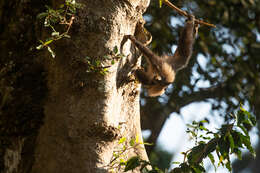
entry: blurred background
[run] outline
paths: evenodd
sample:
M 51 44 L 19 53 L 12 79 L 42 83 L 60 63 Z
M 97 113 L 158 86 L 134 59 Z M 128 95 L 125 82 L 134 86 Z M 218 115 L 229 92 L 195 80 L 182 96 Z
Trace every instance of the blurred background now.
M 187 68 L 182 70 L 177 74 L 175 82 L 168 87 L 167 91 L 163 96 L 156 98 L 148 98 L 145 92 L 142 92 L 141 107 L 141 112 L 143 135 L 146 141 L 155 144 L 146 148 L 151 161 L 163 169 L 169 169 L 174 167 L 173 161 L 183 162 L 183 157 L 181 152 L 186 151 L 195 145 L 193 141 L 189 140 L 189 136 L 186 134 L 187 124 L 194 120 L 199 121 L 205 119 L 209 121 L 208 126 L 211 130 L 220 128 L 223 123 L 228 121 L 228 115 L 236 111 L 241 104 L 250 112 L 257 116 L 258 122 L 258 128 L 254 128 L 250 130 L 251 139 L 257 153 L 255 160 L 246 150 L 243 154 L 243 160 L 238 160 L 233 156 L 233 173 L 259 173 L 260 167 L 260 145 L 259 134 L 260 92 L 260 0 L 227 0 L 223 1 L 211 0 L 184 1 L 176 0 L 171 2 L 178 7 L 194 15 L 198 18 L 216 25 L 216 29 L 205 26 L 201 26 L 194 46 L 194 52 Z M 158 0 L 151 0 L 151 4 L 145 14 L 146 28 L 153 35 L 153 41 L 150 45 L 151 49 L 158 54 L 171 54 L 175 51 L 180 31 L 186 20 L 183 16 L 178 15 L 175 11 L 165 5 L 159 8 Z M 206 165 L 208 172 L 215 172 L 214 168 L 206 159 Z M 224 173 L 229 171 L 220 167 L 216 171 Z

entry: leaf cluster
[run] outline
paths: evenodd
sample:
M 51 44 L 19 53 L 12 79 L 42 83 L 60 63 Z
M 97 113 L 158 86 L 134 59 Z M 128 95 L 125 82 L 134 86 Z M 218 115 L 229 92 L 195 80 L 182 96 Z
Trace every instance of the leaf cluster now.
M 152 170 L 148 170 L 147 167 L 148 165 L 151 166 L 150 162 L 147 161 L 140 158 L 138 155 L 128 158 L 127 155 L 130 150 L 134 150 L 137 149 L 143 145 L 153 145 L 151 144 L 140 141 L 140 136 L 138 135 L 136 135 L 136 137 L 129 140 L 128 141 L 126 137 L 119 138 L 121 139 L 118 141 L 118 145 L 120 146 L 117 150 L 113 152 L 113 156 L 110 162 L 107 166 L 110 171 L 113 172 L 122 170 L 125 172 L 130 171 L 128 170 L 133 170 L 138 168 L 141 172 L 146 173 L 155 173 L 155 171 L 161 171 L 156 167 L 152 166 Z
M 108 71 L 108 66 L 104 66 L 101 60 L 102 59 L 95 58 L 91 58 L 87 56 L 84 58 L 84 62 L 87 64 L 87 68 L 86 72 L 89 73 L 98 73 L 102 75 L 106 75 Z
M 45 48 L 49 51 L 53 58 L 55 57 L 55 53 L 51 48 L 49 45 L 50 44 L 54 41 L 56 41 L 63 38 L 71 38 L 68 34 L 69 31 L 73 23 L 74 18 L 75 20 L 75 15 L 77 11 L 77 9 L 81 8 L 84 6 L 82 4 L 78 3 L 74 0 L 65 0 L 64 4 L 61 4 L 59 8 L 56 10 L 46 5 L 47 10 L 44 12 L 37 15 L 37 19 L 44 19 L 44 27 L 49 28 L 52 30 L 51 35 L 44 41 L 40 40 L 41 44 L 36 47 L 36 49 L 41 50 L 39 49 Z M 56 30 L 57 26 L 56 24 L 63 25 L 63 29 L 64 31 L 60 33 L 57 29 Z
M 110 66 L 111 65 L 115 64 L 115 62 L 124 56 L 123 54 L 119 53 L 117 46 L 115 46 L 113 50 L 113 51 L 110 52 L 110 54 L 108 54 L 100 58 L 91 58 L 87 56 L 83 59 L 83 61 L 88 67 L 86 71 L 88 73 L 98 73 L 102 75 L 106 75 Z M 104 63 L 103 62 L 107 60 L 108 62 L 108 66 L 104 65 Z
M 245 108 L 240 107 L 239 111 L 234 115 L 230 115 L 233 119 L 233 123 L 224 124 L 217 132 L 213 132 L 204 126 L 203 125 L 202 121 L 198 123 L 194 122 L 189 127 L 187 132 L 191 134 L 197 141 L 197 145 L 191 149 L 184 153 L 184 161 L 179 166 L 171 171 L 171 173 L 187 172 L 196 173 L 201 173 L 206 171 L 203 165 L 203 158 L 209 158 L 216 170 L 214 155 L 211 153 L 216 152 L 219 161 L 218 162 L 217 166 L 221 165 L 226 168 L 231 172 L 232 171 L 230 159 L 230 155 L 235 154 L 240 160 L 242 157 L 242 149 L 247 149 L 255 157 L 255 152 L 251 144 L 249 135 L 247 131 L 256 125 L 256 120 L 254 116 L 244 109 Z M 200 135 L 195 131 L 203 131 L 206 135 Z

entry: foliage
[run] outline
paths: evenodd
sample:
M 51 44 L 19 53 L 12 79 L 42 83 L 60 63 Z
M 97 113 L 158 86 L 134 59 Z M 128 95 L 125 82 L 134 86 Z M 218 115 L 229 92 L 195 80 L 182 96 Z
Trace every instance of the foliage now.
M 104 66 L 101 61 L 100 59 L 91 58 L 87 56 L 86 56 L 84 60 L 86 63 L 88 67 L 86 71 L 88 73 L 98 73 L 102 75 L 103 75 L 107 74 L 108 70 L 108 66 Z
M 140 136 L 138 135 L 136 135 L 136 137 L 129 140 L 128 141 L 126 137 L 119 138 L 121 139 L 118 141 L 118 145 L 120 146 L 117 150 L 113 152 L 113 156 L 110 162 L 107 166 L 108 169 L 112 172 L 117 172 L 123 169 L 125 173 L 126 172 L 130 170 L 135 170 L 138 166 L 141 172 L 153 173 L 153 171 L 159 170 L 158 168 L 151 165 L 150 162 L 141 159 L 138 155 L 131 157 L 128 159 L 126 161 L 126 158 L 128 158 L 128 155 L 127 155 L 130 150 L 134 150 L 140 147 L 142 147 L 142 145 L 150 145 L 152 144 L 141 142 L 140 140 Z M 149 165 L 152 166 L 152 170 L 148 170 L 146 167 Z
M 241 106 L 240 109 L 235 115 L 231 115 L 233 123 L 223 124 L 222 127 L 216 132 L 214 132 L 205 127 L 204 124 L 207 121 L 194 122 L 190 125 L 187 131 L 195 140 L 196 146 L 184 153 L 184 161 L 180 164 L 178 168 L 173 169 L 172 172 L 173 173 L 180 171 L 188 170 L 192 172 L 206 172 L 204 167 L 202 163 L 203 159 L 208 157 L 216 169 L 214 157 L 211 153 L 215 151 L 218 157 L 219 161 L 217 165 L 219 166 L 220 164 L 225 167 L 231 172 L 232 171 L 230 159 L 230 155 L 235 154 L 241 160 L 242 149 L 246 148 L 250 151 L 253 156 L 255 156 L 255 152 L 252 147 L 247 129 L 252 127 L 256 125 L 256 118 L 243 108 Z
M 40 19 L 44 18 L 44 27 L 50 28 L 52 31 L 51 36 L 49 37 L 44 41 L 40 40 L 40 45 L 36 47 L 39 50 L 43 48 L 47 48 L 47 49 L 51 54 L 53 58 L 55 57 L 55 53 L 51 48 L 49 45 L 54 41 L 56 41 L 63 38 L 70 38 L 69 34 L 68 33 L 73 23 L 74 18 L 75 20 L 75 15 L 77 11 L 77 9 L 81 8 L 84 6 L 82 4 L 78 3 L 74 0 L 65 0 L 65 3 L 60 5 L 59 9 L 56 10 L 46 5 L 47 10 L 44 12 L 37 15 L 37 18 Z M 61 33 L 57 30 L 55 26 L 56 24 L 63 25 L 63 30 L 66 30 Z
M 190 133 L 195 142 L 195 146 L 191 149 L 187 151 L 182 153 L 184 155 L 184 159 L 182 163 L 177 163 L 180 165 L 169 172 L 172 173 L 200 173 L 207 172 L 203 164 L 203 159 L 209 158 L 216 170 L 215 161 L 212 153 L 216 152 L 219 162 L 218 160 L 217 166 L 221 165 L 227 168 L 231 173 L 232 169 L 230 159 L 230 155 L 235 154 L 241 160 L 242 149 L 246 149 L 251 152 L 252 155 L 255 156 L 255 151 L 254 151 L 250 141 L 250 137 L 247 130 L 256 125 L 256 120 L 254 116 L 244 109 L 241 106 L 236 114 L 230 114 L 232 123 L 223 124 L 222 127 L 215 132 L 205 127 L 204 125 L 207 121 L 194 122 L 188 126 L 187 132 Z M 113 153 L 113 158 L 109 164 L 109 168 L 113 169 L 117 168 L 119 170 L 122 166 L 125 172 L 136 169 L 140 169 L 140 172 L 147 173 L 162 173 L 166 171 L 164 171 L 153 165 L 150 162 L 143 160 L 138 156 L 134 156 L 125 161 L 124 159 L 126 156 L 127 151 L 139 147 L 143 143 L 138 141 L 138 137 L 135 139 L 131 139 L 128 144 L 126 137 L 124 137 L 119 140 L 119 144 L 123 144 L 123 147 L 117 151 Z
M 108 71 L 108 68 L 121 58 L 125 56 L 124 55 L 118 52 L 118 49 L 116 45 L 113 50 L 110 54 L 106 55 L 101 58 L 93 58 L 86 56 L 83 60 L 84 63 L 87 64 L 88 67 L 86 71 L 88 73 L 97 73 L 102 75 L 106 75 Z M 103 61 L 108 61 L 109 65 L 104 65 Z

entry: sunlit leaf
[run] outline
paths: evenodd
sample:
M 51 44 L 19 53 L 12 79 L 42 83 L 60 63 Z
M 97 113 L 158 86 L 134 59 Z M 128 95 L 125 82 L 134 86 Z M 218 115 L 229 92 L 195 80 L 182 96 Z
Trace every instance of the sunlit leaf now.
M 126 137 L 122 137 L 119 141 L 118 144 L 121 144 L 125 142 L 126 141 Z
M 161 8 L 164 0 L 159 0 L 159 8 Z
M 55 58 L 56 55 L 55 54 L 49 46 L 47 48 L 49 52 L 50 52 L 52 57 Z
M 53 39 L 51 39 L 45 42 L 44 43 L 45 46 L 53 42 Z
M 129 143 L 131 145 L 129 146 L 134 146 L 135 144 L 135 140 L 136 139 L 132 138 Z
M 54 37 L 59 36 L 59 32 L 53 32 L 50 34 Z
M 40 45 L 35 48 L 39 50 L 41 49 L 45 46 L 42 45 Z

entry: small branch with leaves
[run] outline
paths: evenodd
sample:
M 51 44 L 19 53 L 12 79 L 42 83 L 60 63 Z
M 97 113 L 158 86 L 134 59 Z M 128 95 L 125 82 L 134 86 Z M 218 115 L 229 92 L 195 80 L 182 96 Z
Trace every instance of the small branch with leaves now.
M 56 41 L 63 38 L 71 38 L 68 34 L 71 27 L 75 18 L 75 16 L 77 9 L 81 8 L 84 6 L 82 4 L 78 3 L 74 0 L 65 0 L 65 3 L 60 5 L 59 9 L 55 10 L 48 6 L 45 7 L 47 8 L 46 12 L 41 13 L 37 15 L 37 18 L 40 19 L 44 18 L 44 27 L 50 28 L 52 31 L 51 36 L 44 41 L 40 40 L 40 45 L 35 48 L 39 50 L 46 47 L 51 54 L 53 58 L 55 58 L 55 54 L 53 50 L 50 48 L 49 44 L 50 44 L 54 41 Z M 62 33 L 58 32 L 54 26 L 57 24 L 63 25 L 65 26 L 64 30 L 66 30 Z
M 175 162 L 179 164 L 179 166 L 173 169 L 170 173 L 177 173 L 181 171 L 190 171 L 198 173 L 202 173 L 206 172 L 206 171 L 203 165 L 203 159 L 208 157 L 211 162 L 216 170 L 215 161 L 214 157 L 212 153 L 215 151 L 219 161 L 218 162 L 217 166 L 221 165 L 226 168 L 231 172 L 232 170 L 230 158 L 230 154 L 235 154 L 241 161 L 242 155 L 242 149 L 248 149 L 251 154 L 255 157 L 255 152 L 252 146 L 250 141 L 250 137 L 248 133 L 249 130 L 256 125 L 256 120 L 254 116 L 244 109 L 241 107 L 235 115 L 231 114 L 231 118 L 233 123 L 224 124 L 216 133 L 206 128 L 204 124 L 208 122 L 204 120 L 199 122 L 194 122 L 188 125 L 188 129 L 187 132 L 191 134 L 192 138 L 194 138 L 196 146 L 186 152 L 182 152 L 184 159 L 182 163 Z
M 185 11 L 182 10 L 176 6 L 171 3 L 170 1 L 166 0 L 159 0 L 160 5 L 161 7 L 163 2 L 165 4 L 176 11 L 181 15 L 187 17 L 188 17 L 189 14 Z M 208 26 L 211 27 L 217 27 L 213 24 L 211 24 L 198 19 L 195 19 L 195 23 Z

